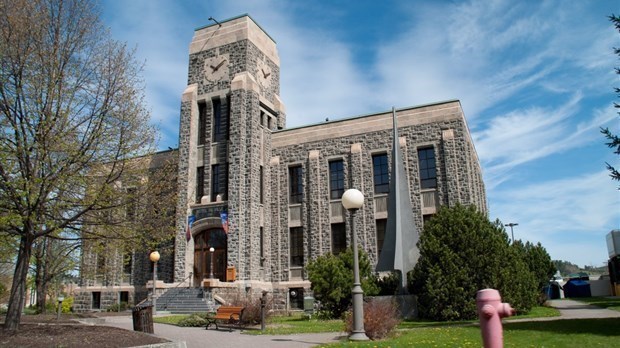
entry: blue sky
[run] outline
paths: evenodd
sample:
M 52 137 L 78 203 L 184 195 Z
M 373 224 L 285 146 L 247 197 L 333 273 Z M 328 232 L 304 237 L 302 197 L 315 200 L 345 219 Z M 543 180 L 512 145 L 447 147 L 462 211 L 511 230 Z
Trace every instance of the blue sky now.
M 136 47 L 138 58 L 144 61 L 147 102 L 152 112 L 152 119 L 161 129 L 160 148 L 177 147 L 180 99 L 187 82 L 188 48 L 195 28 L 210 24 L 209 16 L 221 20 L 249 13 L 277 43 L 281 62 L 281 96 L 287 108 L 287 126 L 297 126 L 334 119 L 453 99 L 461 101 L 483 168 L 491 219 L 519 223 L 514 229 L 515 238 L 544 244 L 552 257 L 583 265 L 601 266 L 607 259 L 606 235 L 610 230 L 620 228 L 620 193 L 605 169 L 605 161 L 620 167 L 618 159 L 605 145 L 599 127 L 609 127 L 620 134 L 619 119 L 611 104 L 617 100 L 612 88 L 620 86 L 620 80 L 613 70 L 620 62 L 611 47 L 620 47 L 620 36 L 607 19 L 610 14 L 620 14 L 620 2 L 613 0 L 579 1 L 513 1 L 507 0 L 475 1 L 269 1 L 222 1 L 104 0 L 102 4 L 103 18 L 113 37 Z

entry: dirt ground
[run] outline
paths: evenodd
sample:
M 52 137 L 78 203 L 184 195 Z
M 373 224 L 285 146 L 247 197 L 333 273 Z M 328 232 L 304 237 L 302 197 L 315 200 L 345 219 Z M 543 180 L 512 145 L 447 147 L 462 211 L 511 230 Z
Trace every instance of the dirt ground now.
M 12 332 L 0 327 L 0 347 L 56 347 L 71 348 L 84 347 L 93 348 L 116 347 L 131 347 L 168 342 L 168 341 L 145 333 L 125 330 L 113 327 L 85 325 L 71 319 L 94 317 L 102 315 L 88 314 L 86 315 L 62 315 L 60 320 L 56 320 L 56 315 L 26 315 L 22 317 L 20 327 L 17 332 Z M 3 325 L 5 318 L 1 318 Z

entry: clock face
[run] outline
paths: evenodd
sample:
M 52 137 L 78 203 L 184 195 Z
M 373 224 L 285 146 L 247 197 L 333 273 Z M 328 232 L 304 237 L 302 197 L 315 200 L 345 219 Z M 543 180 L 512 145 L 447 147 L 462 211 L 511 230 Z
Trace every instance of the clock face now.
M 206 58 L 204 67 L 205 71 L 205 77 L 207 81 L 212 82 L 217 82 L 223 79 L 228 77 L 229 71 L 229 66 L 228 55 L 218 55 L 218 56 Z
M 272 73 L 271 69 L 267 63 L 266 61 L 258 61 L 257 66 L 257 70 L 256 72 L 259 83 L 264 87 L 269 87 L 271 83 L 272 79 Z

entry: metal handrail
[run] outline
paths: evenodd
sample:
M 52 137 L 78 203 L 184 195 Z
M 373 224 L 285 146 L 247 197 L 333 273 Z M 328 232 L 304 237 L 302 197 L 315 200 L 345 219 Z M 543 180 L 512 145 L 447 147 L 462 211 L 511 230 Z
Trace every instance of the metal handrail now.
M 190 272 L 189 275 L 176 285 L 174 287 L 167 290 L 165 291 L 167 292 L 172 289 L 176 289 L 177 288 L 187 280 L 189 279 L 193 276 L 193 272 Z M 161 305 L 162 309 L 167 309 L 167 306 L 170 301 L 170 297 L 166 302 Z M 191 282 L 190 282 L 187 287 L 188 289 L 191 288 Z

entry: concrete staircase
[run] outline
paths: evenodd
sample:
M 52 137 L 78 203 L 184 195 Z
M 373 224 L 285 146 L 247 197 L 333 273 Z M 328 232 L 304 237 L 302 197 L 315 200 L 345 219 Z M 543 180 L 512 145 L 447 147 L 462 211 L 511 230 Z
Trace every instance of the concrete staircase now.
M 167 291 L 157 299 L 157 311 L 164 311 L 172 313 L 187 313 L 206 312 L 213 307 L 214 303 L 209 293 L 203 293 L 203 289 L 199 288 L 172 288 Z

